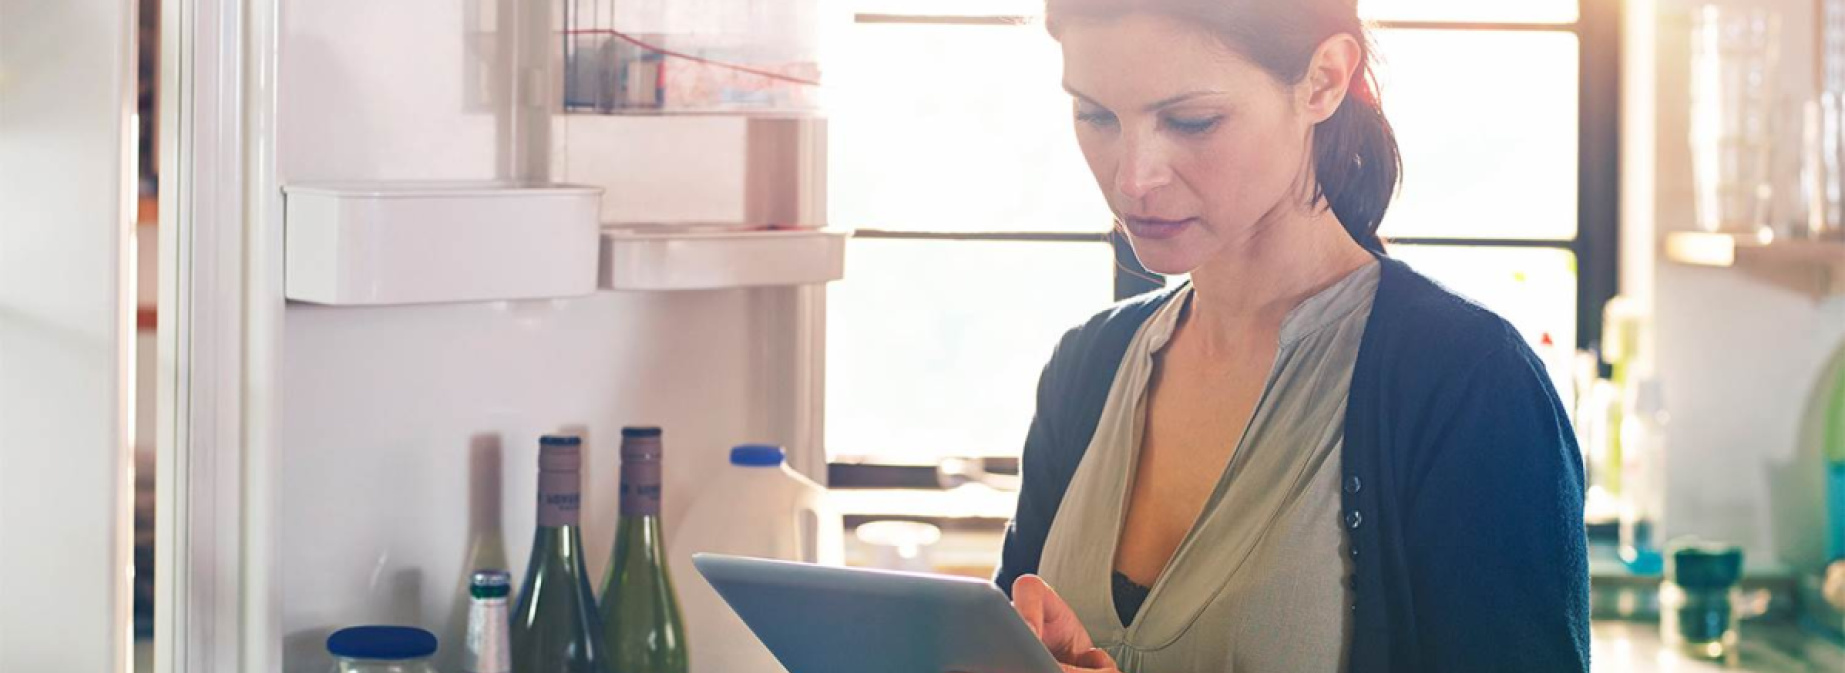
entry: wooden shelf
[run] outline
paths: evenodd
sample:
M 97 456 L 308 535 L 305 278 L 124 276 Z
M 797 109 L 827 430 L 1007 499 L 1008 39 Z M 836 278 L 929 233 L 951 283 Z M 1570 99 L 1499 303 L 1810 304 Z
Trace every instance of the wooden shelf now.
M 1752 236 L 1695 232 L 1669 233 L 1664 245 L 1667 258 L 1676 263 L 1710 267 L 1734 268 L 1769 283 L 1819 299 L 1845 294 L 1845 240 L 1763 240 Z

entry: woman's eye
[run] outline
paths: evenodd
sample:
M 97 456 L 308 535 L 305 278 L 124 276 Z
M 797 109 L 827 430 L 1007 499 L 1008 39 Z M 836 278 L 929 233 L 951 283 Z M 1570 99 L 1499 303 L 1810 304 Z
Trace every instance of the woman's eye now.
M 1177 132 L 1186 135 L 1200 135 L 1210 132 L 1222 121 L 1222 116 L 1214 116 L 1209 118 L 1196 119 L 1169 117 L 1165 120 L 1167 126 Z
M 1116 121 L 1116 117 L 1111 113 L 1105 111 L 1077 109 L 1076 116 L 1078 121 L 1097 127 L 1105 127 L 1113 125 Z

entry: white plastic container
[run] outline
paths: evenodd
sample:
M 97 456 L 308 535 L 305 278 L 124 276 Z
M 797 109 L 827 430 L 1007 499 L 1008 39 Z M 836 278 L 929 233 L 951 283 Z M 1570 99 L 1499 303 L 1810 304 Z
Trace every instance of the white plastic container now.
M 302 184 L 285 186 L 285 295 L 291 300 L 330 305 L 384 305 L 568 297 L 593 293 L 597 283 L 600 188 L 568 185 L 529 186 L 498 183 L 377 182 Z
M 843 564 L 843 521 L 827 504 L 825 488 L 787 467 L 781 447 L 748 444 L 732 449 L 730 464 L 710 479 L 684 520 L 670 536 L 671 571 L 677 580 L 690 644 L 691 673 L 773 673 L 785 670 L 694 568 L 690 560 L 694 553 L 708 552 L 836 565 Z

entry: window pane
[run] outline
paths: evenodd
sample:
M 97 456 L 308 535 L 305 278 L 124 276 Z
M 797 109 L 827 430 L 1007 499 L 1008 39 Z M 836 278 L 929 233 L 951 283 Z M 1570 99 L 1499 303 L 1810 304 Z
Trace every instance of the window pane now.
M 1569 240 L 1575 236 L 1577 214 L 1578 54 L 1577 36 L 1566 32 L 1380 31 L 1382 95 L 1386 110 L 1397 132 L 1404 159 L 1403 189 L 1389 210 L 1382 229 L 1386 236 Z M 1493 58 L 1466 58 L 1465 54 L 1494 54 Z
M 847 279 L 830 286 L 828 298 L 826 445 L 829 457 L 871 457 L 880 462 L 931 464 L 946 456 L 1018 455 L 1034 408 L 1036 379 L 1061 334 L 1112 302 L 1112 250 L 1104 243 L 924 241 L 859 239 L 851 242 Z
M 1060 90 L 1061 60 L 1056 45 L 1038 27 L 863 24 L 847 29 L 841 57 L 828 63 L 830 119 L 829 222 L 851 228 L 945 231 L 1105 231 L 1111 224 L 1109 212 L 1074 141 L 1069 96 Z
M 1359 0 L 1360 15 L 1368 20 L 1385 21 L 1445 21 L 1571 24 L 1578 19 L 1579 10 L 1577 0 Z
M 1575 347 L 1577 275 L 1575 256 L 1568 250 L 1399 245 L 1390 247 L 1390 254 L 1458 293 L 1472 299 L 1510 321 L 1543 358 L 1559 391 L 1568 390 L 1571 355 Z M 1554 346 L 1542 346 L 1545 335 L 1549 335 Z

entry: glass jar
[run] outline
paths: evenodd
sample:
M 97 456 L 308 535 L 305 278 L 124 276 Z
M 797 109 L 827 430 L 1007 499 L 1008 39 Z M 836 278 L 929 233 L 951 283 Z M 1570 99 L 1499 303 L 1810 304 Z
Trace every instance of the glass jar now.
M 1774 217 L 1777 127 L 1776 75 L 1779 71 L 1780 21 L 1778 14 L 1766 9 L 1707 4 L 1692 14 L 1690 101 L 1690 144 L 1696 218 L 1699 228 L 1707 232 L 1764 235 Z
M 428 659 L 437 651 L 438 642 L 434 635 L 420 628 L 396 626 L 360 626 L 342 629 L 332 634 L 327 641 L 327 649 L 336 661 L 331 673 L 436 673 Z
M 1745 598 L 1738 585 L 1742 575 L 1743 552 L 1737 545 L 1688 540 L 1675 542 L 1666 554 L 1666 578 L 1661 587 L 1660 600 L 1662 638 L 1666 645 L 1688 656 L 1706 660 L 1735 661 L 1739 620 L 1743 613 Z
M 336 658 L 334 673 L 436 673 L 428 659 L 422 658 L 403 660 L 384 660 L 345 658 Z

